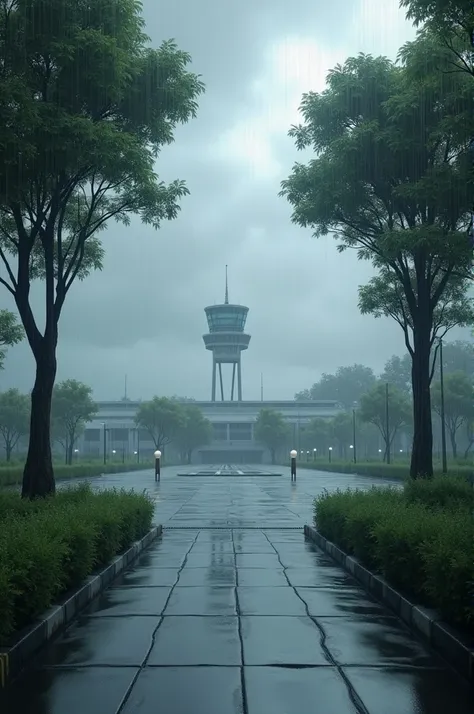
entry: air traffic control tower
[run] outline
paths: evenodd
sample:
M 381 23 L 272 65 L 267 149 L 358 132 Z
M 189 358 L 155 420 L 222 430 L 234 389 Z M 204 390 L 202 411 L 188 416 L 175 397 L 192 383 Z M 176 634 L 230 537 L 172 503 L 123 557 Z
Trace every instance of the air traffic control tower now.
M 234 400 L 235 377 L 237 372 L 237 400 L 242 402 L 241 352 L 249 347 L 250 335 L 243 333 L 249 308 L 241 305 L 229 304 L 228 291 L 227 266 L 226 268 L 225 303 L 211 306 L 205 308 L 209 331 L 203 338 L 206 349 L 212 351 L 213 357 L 212 380 L 212 401 L 216 401 L 216 386 L 217 366 L 219 371 L 221 399 L 225 402 L 222 368 L 222 364 L 232 364 L 232 380 L 230 394 L 230 401 Z

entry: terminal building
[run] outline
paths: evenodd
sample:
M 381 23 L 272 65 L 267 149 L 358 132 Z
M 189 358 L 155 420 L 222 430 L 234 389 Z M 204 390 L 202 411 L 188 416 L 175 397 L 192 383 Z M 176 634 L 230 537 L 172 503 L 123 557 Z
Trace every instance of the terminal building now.
M 299 402 L 291 401 L 248 401 L 243 398 L 241 353 L 248 348 L 251 337 L 244 332 L 249 307 L 229 303 L 227 268 L 224 303 L 205 307 L 208 331 L 203 337 L 205 348 L 212 353 L 212 368 L 210 400 L 194 402 L 212 424 L 213 436 L 210 444 L 196 449 L 192 455 L 192 463 L 199 464 L 243 463 L 258 464 L 270 461 L 270 452 L 255 440 L 254 427 L 259 411 L 264 408 L 279 411 L 291 427 L 292 443 L 284 446 L 299 447 L 301 430 L 315 417 L 330 419 L 342 409 L 336 401 Z M 88 424 L 77 445 L 78 452 L 85 457 L 105 455 L 107 459 L 151 458 L 155 446 L 148 432 L 135 424 L 135 416 L 140 403 L 125 398 L 119 401 L 98 402 L 99 410 L 94 420 Z M 225 367 L 230 368 L 230 388 L 226 391 L 224 387 L 224 371 Z M 167 460 L 175 460 L 172 442 L 166 449 Z

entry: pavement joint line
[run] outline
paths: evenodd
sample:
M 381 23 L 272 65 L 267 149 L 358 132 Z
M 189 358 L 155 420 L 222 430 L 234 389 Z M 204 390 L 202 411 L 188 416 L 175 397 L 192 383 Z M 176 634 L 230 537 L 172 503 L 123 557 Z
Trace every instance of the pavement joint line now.
M 305 608 L 307 616 L 311 620 L 318 630 L 320 635 L 320 645 L 328 662 L 328 664 L 336 669 L 346 688 L 348 695 L 358 714 L 370 714 L 369 710 L 367 709 L 348 678 L 345 674 L 341 665 L 339 665 L 330 651 L 326 643 L 327 634 L 323 626 L 318 622 L 317 618 L 312 616 L 309 611 L 309 608 L 307 603 L 292 584 L 289 579 L 287 573 L 287 569 L 283 564 L 278 550 L 265 533 L 264 534 L 266 538 L 275 551 L 285 577 L 289 586 L 303 604 Z
M 32 623 L 25 633 L 9 647 L 3 648 L 0 652 L 0 690 L 5 688 L 9 681 L 20 673 L 34 656 L 55 636 L 75 620 L 84 609 L 88 605 L 100 594 L 109 588 L 118 576 L 130 568 L 151 543 L 162 535 L 162 525 L 154 525 L 143 538 L 131 544 L 129 548 L 123 553 L 115 556 L 110 563 L 97 572 L 91 575 L 62 602 L 54 604 L 44 612 Z
M 177 572 L 176 580 L 173 586 L 172 586 L 162 609 L 162 613 L 160 617 L 157 625 L 152 633 L 150 645 L 141 664 L 131 682 L 117 710 L 116 714 L 121 714 L 128 701 L 139 676 L 147 666 L 147 663 L 151 653 L 155 645 L 156 637 L 160 627 L 164 619 L 163 613 L 166 609 L 179 580 L 180 575 L 187 562 L 187 558 L 198 538 L 199 534 L 198 532 L 188 549 L 181 565 Z
M 320 550 L 330 556 L 341 569 L 353 576 L 358 583 L 369 593 L 391 611 L 396 619 L 413 635 L 426 643 L 452 668 L 459 674 L 472 683 L 474 679 L 474 649 L 463 642 L 461 635 L 457 636 L 455 632 L 445 628 L 438 612 L 412 603 L 403 596 L 381 577 L 371 572 L 356 559 L 346 553 L 319 533 L 315 527 L 305 525 L 304 529 L 305 537 L 316 545 Z
M 241 665 L 240 666 L 241 691 L 242 695 L 242 714 L 248 714 L 248 704 L 246 688 L 245 674 L 244 647 L 242 631 L 242 626 L 240 604 L 238 591 L 239 579 L 237 563 L 237 554 L 235 550 L 234 534 L 233 529 L 231 532 L 234 561 L 234 567 L 236 575 L 236 582 L 234 587 L 234 591 L 236 603 L 236 608 L 238 628 L 238 633 L 240 648 Z

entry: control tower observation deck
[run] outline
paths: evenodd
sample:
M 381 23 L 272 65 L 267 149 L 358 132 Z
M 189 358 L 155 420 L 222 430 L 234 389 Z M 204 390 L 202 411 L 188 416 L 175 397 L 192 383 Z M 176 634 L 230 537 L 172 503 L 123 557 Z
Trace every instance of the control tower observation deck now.
M 230 401 L 234 401 L 234 391 L 237 371 L 237 400 L 242 402 L 242 387 L 241 352 L 247 349 L 250 341 L 250 335 L 244 333 L 245 325 L 249 308 L 241 305 L 229 304 L 228 292 L 227 267 L 226 267 L 226 275 L 225 298 L 224 304 L 210 306 L 205 308 L 209 331 L 203 338 L 206 349 L 211 351 L 213 355 L 212 378 L 212 390 L 211 397 L 212 401 L 216 401 L 216 384 L 217 368 L 219 373 L 221 399 L 225 402 L 222 364 L 232 364 L 232 378 L 230 394 Z

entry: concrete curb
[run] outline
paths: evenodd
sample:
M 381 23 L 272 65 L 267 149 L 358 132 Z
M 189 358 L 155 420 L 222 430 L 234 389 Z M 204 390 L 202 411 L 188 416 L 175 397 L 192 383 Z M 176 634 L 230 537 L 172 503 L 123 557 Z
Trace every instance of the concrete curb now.
M 304 525 L 304 536 L 311 540 L 360 582 L 362 586 L 397 615 L 409 628 L 441 655 L 463 676 L 474 683 L 474 642 L 472 638 L 465 637 L 446 624 L 442 622 L 440 616 L 436 611 L 413 604 L 398 592 L 381 577 L 372 573 L 358 562 L 356 558 L 345 553 L 334 544 L 329 541 L 311 526 Z
M 33 655 L 62 628 L 71 622 L 80 612 L 88 604 L 100 593 L 105 590 L 120 573 L 128 568 L 137 558 L 154 540 L 162 535 L 162 525 L 152 528 L 141 540 L 137 541 L 124 553 L 115 557 L 103 570 L 89 577 L 76 591 L 60 604 L 53 606 L 48 610 L 9 648 L 0 648 L 0 689 L 6 686 L 9 680 L 17 675 Z

